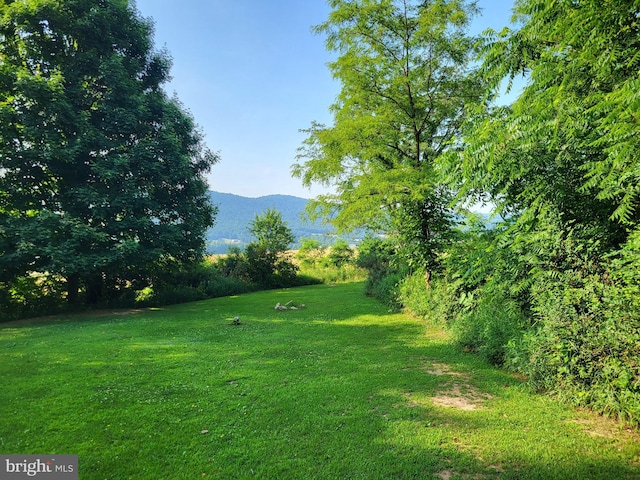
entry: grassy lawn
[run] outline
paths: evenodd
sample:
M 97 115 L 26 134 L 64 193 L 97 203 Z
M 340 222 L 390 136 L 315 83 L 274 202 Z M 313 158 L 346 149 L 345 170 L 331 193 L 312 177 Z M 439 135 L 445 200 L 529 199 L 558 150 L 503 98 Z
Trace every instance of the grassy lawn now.
M 587 413 L 569 409 L 544 396 L 530 394 L 518 379 L 455 350 L 444 332 L 406 315 L 388 313 L 382 305 L 362 295 L 361 283 L 262 292 L 153 310 L 100 314 L 0 325 L 0 453 L 79 454 L 80 479 L 332 479 L 640 479 L 640 442 L 637 434 Z M 274 304 L 292 302 L 307 304 L 302 310 L 275 311 Z M 230 324 L 237 314 L 242 324 Z

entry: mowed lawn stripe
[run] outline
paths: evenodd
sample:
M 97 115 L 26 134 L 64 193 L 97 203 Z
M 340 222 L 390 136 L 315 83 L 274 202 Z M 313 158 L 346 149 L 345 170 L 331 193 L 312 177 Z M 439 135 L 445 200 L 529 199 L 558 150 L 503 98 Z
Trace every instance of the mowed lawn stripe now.
M 187 479 L 192 478 L 327 479 L 350 478 L 379 479 L 505 478 L 524 479 L 639 478 L 639 437 L 609 421 L 559 405 L 550 398 L 528 392 L 522 381 L 455 349 L 445 331 L 406 315 L 388 312 L 384 306 L 364 296 L 362 284 L 352 283 L 270 291 L 149 310 L 104 313 L 9 324 L 0 327 L 0 370 L 4 384 L 0 392 L 0 452 L 79 454 L 81 479 Z M 275 304 L 306 304 L 304 309 L 276 311 Z

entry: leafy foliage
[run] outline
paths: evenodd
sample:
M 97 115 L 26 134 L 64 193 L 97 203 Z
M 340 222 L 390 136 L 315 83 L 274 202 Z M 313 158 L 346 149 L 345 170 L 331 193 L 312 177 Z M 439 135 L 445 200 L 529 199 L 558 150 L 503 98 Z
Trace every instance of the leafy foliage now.
M 154 281 L 149 295 L 138 298 L 137 304 L 144 306 L 154 306 L 175 304 L 245 293 L 257 290 L 256 286 L 248 282 L 243 282 L 239 276 L 229 274 L 220 268 L 219 264 L 209 260 L 196 265 L 191 265 L 168 269 Z
M 382 301 L 391 307 L 396 308 L 400 307 L 397 295 L 397 287 L 403 276 L 398 264 L 394 262 L 396 249 L 395 242 L 377 237 L 367 236 L 359 246 L 356 264 L 367 271 L 367 280 L 365 284 L 365 293 Z
M 301 265 L 312 267 L 317 265 L 321 258 L 325 257 L 326 249 L 318 240 L 306 238 L 302 242 L 301 246 L 296 254 L 296 258 L 300 261 Z
M 289 286 L 305 283 L 297 277 L 297 267 L 291 260 L 289 255 L 286 251 L 294 240 L 294 236 L 279 212 L 274 209 L 268 209 L 261 215 L 256 215 L 248 228 L 255 240 L 249 243 L 242 252 L 238 247 L 231 249 L 228 255 L 218 261 L 218 267 L 225 275 L 244 281 L 262 288 L 271 288 Z
M 637 123 L 635 119 L 638 73 L 638 2 L 620 2 L 521 0 L 515 4 L 516 27 L 486 34 L 482 48 L 483 74 L 490 88 L 484 96 L 490 102 L 502 81 L 523 73 L 529 78 L 525 89 L 510 107 L 492 107 L 491 102 L 471 110 L 461 150 L 449 152 L 444 172 L 462 204 L 485 199 L 495 203 L 497 212 L 511 219 L 508 225 L 489 236 L 482 233 L 468 239 L 467 254 L 454 245 L 447 246 L 443 259 L 447 280 L 455 286 L 454 299 L 465 299 L 463 307 L 453 311 L 452 322 L 463 345 L 529 375 L 532 386 L 553 391 L 577 405 L 587 405 L 637 425 L 640 401 L 637 364 L 637 304 L 633 307 L 624 293 L 634 289 L 634 231 L 638 228 Z
M 351 261 L 354 257 L 355 252 L 349 245 L 347 241 L 343 239 L 339 239 L 332 245 L 329 252 L 327 256 L 329 263 L 338 268 L 345 265 Z
M 247 245 L 245 252 L 247 263 L 247 274 L 251 281 L 263 287 L 270 288 L 289 285 L 295 279 L 297 268 L 284 253 L 295 239 L 291 230 L 283 220 L 281 213 L 274 209 L 268 209 L 261 215 L 257 215 L 248 228 L 255 240 Z
M 332 215 L 341 229 L 363 224 L 383 231 L 387 237 L 362 244 L 357 262 L 369 272 L 367 291 L 389 303 L 450 325 L 461 347 L 530 376 L 531 385 L 637 424 L 640 401 L 638 366 L 638 194 L 638 82 L 640 17 L 637 2 L 520 0 L 515 3 L 514 28 L 487 32 L 478 44 L 481 79 L 469 73 L 466 57 L 472 50 L 463 29 L 473 9 L 459 2 L 333 1 L 329 19 L 317 29 L 328 35 L 328 48 L 339 55 L 330 68 L 343 87 L 334 107 L 334 126 L 311 125 L 294 173 L 306 183 L 317 182 L 335 185 L 337 194 L 316 199 L 317 211 Z M 473 218 L 456 230 L 450 202 L 454 196 L 460 213 L 477 201 L 490 202 L 504 221 L 490 230 Z M 522 74 L 529 80 L 513 105 L 498 107 L 493 103 L 502 84 Z
M 248 229 L 257 244 L 261 245 L 267 251 L 276 254 L 283 252 L 288 249 L 295 239 L 291 230 L 283 220 L 282 215 L 279 211 L 270 208 L 260 215 L 256 215 L 254 219 L 249 225 Z
M 323 246 L 317 239 L 305 239 L 301 247 L 295 255 L 295 258 L 299 264 L 300 268 L 300 274 L 306 277 L 312 278 L 325 283 L 332 283 L 350 281 L 358 281 L 366 279 L 366 272 L 357 265 L 356 251 L 343 239 L 338 239 L 329 247 Z
M 75 302 L 81 289 L 86 303 L 100 303 L 103 291 L 117 288 L 117 283 L 146 275 L 167 257 L 182 262 L 197 261 L 204 248 L 204 233 L 213 222 L 214 209 L 208 202 L 203 175 L 218 158 L 206 148 L 193 120 L 176 99 L 168 98 L 161 87 L 169 78 L 170 59 L 166 53 L 152 50 L 152 24 L 141 17 L 127 2 L 79 0 L 60 1 L 36 0 L 0 3 L 0 209 L 0 262 L 4 280 L 10 281 L 34 271 L 51 273 L 53 279 L 65 278 L 70 302 Z
M 327 34 L 327 48 L 339 56 L 329 65 L 333 75 L 343 85 L 337 101 L 332 107 L 334 125 L 329 127 L 315 123 L 309 129 L 293 172 L 306 184 L 317 183 L 333 185 L 337 194 L 317 197 L 310 210 L 324 214 L 342 231 L 363 227 L 398 233 L 399 242 L 407 246 L 404 252 L 418 265 L 431 264 L 440 239 L 450 226 L 446 219 L 448 192 L 438 186 L 436 179 L 436 162 L 458 133 L 465 104 L 477 100 L 481 91 L 479 80 L 470 67 L 473 40 L 463 32 L 475 13 L 474 6 L 460 1 L 422 2 L 389 0 L 377 1 L 336 0 L 329 3 L 333 9 L 327 21 L 316 27 L 316 32 Z M 413 226 L 420 235 L 415 238 Z

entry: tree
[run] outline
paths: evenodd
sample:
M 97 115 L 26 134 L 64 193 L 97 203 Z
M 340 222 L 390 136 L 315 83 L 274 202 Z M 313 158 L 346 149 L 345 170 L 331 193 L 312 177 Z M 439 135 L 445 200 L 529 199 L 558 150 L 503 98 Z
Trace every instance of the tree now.
M 608 237 L 608 244 L 614 247 L 626 238 L 622 224 L 635 225 L 640 217 L 637 199 L 640 192 L 640 165 L 637 122 L 638 78 L 640 40 L 637 2 L 590 1 L 558 2 L 539 0 L 521 0 L 516 2 L 515 13 L 520 28 L 487 35 L 483 56 L 485 76 L 495 88 L 505 78 L 510 81 L 522 72 L 529 74 L 528 84 L 513 106 L 496 109 L 489 115 L 481 114 L 470 128 L 464 157 L 453 160 L 460 188 L 470 196 L 489 194 L 499 207 L 510 213 L 522 214 L 527 223 L 545 212 L 560 213 L 566 223 L 599 224 Z
M 338 268 L 342 267 L 352 260 L 354 256 L 354 252 L 347 241 L 343 239 L 338 239 L 331 247 L 329 252 L 327 256 L 330 264 Z
M 296 254 L 296 258 L 300 260 L 301 264 L 313 267 L 317 264 L 318 260 L 322 258 L 325 254 L 326 248 L 318 240 L 310 238 L 304 238 L 301 245 Z
M 274 209 L 268 209 L 262 214 L 256 216 L 249 226 L 249 231 L 256 240 L 248 244 L 245 250 L 248 264 L 248 273 L 251 280 L 265 287 L 284 286 L 290 283 L 296 274 L 296 268 L 283 254 L 295 239 L 293 233 L 285 221 L 283 221 L 281 213 Z
M 474 342 L 494 344 L 509 363 L 528 376 L 533 387 L 554 390 L 576 405 L 585 405 L 636 424 L 640 410 L 640 369 L 634 360 L 638 355 L 638 316 L 630 286 L 637 285 L 640 177 L 638 134 L 640 11 L 637 1 L 553 0 L 520 0 L 515 3 L 516 28 L 489 33 L 483 55 L 483 71 L 493 87 L 524 72 L 529 82 L 512 106 L 479 111 L 466 132 L 464 152 L 451 160 L 451 174 L 464 199 L 489 198 L 513 220 L 491 240 L 490 248 L 470 249 L 483 254 L 460 261 L 460 256 L 449 255 L 449 265 L 464 282 L 463 272 L 471 272 L 474 304 L 467 317 Z M 500 328 L 502 312 L 509 312 L 514 300 L 527 321 L 519 328 L 528 328 L 521 336 L 491 338 Z M 484 322 L 484 335 L 476 335 Z
M 167 53 L 153 50 L 151 21 L 142 18 L 126 0 L 23 0 L 0 3 L 0 264 L 4 282 L 35 270 L 66 278 L 69 301 L 74 302 L 82 288 L 89 303 L 99 301 L 105 290 L 121 281 L 135 279 L 168 262 L 187 262 L 197 259 L 204 249 L 204 232 L 213 222 L 214 209 L 207 200 L 204 174 L 218 159 L 207 149 L 192 117 L 175 98 L 168 98 L 161 87 L 169 79 L 170 59 Z
M 249 231 L 259 245 L 264 246 L 267 251 L 277 254 L 284 252 L 295 240 L 295 236 L 282 217 L 281 213 L 274 209 L 269 208 L 260 215 L 256 215 L 253 221 L 250 222 Z
M 546 287 L 563 273 L 584 270 L 595 272 L 603 266 L 605 257 L 625 243 L 630 225 L 637 225 L 638 213 L 634 205 L 636 154 L 632 152 L 620 159 L 619 152 L 629 149 L 636 137 L 621 133 L 633 128 L 633 122 L 619 111 L 634 95 L 621 102 L 619 95 L 637 80 L 638 55 L 637 8 L 632 8 L 632 2 L 596 2 L 592 1 L 560 2 L 541 0 L 516 1 L 514 30 L 507 28 L 498 33 L 488 32 L 485 39 L 482 70 L 493 91 L 487 92 L 490 99 L 504 80 L 510 81 L 524 72 L 529 78 L 524 90 L 512 105 L 479 110 L 469 123 L 464 136 L 465 148 L 450 161 L 452 184 L 466 202 L 488 199 L 497 205 L 498 211 L 515 220 L 500 236 L 498 243 L 512 250 L 508 277 L 510 288 L 525 285 L 527 293 L 537 281 Z
M 316 27 L 316 32 L 327 34 L 327 48 L 340 55 L 329 65 L 333 74 L 343 85 L 337 101 L 331 108 L 335 124 L 329 127 L 315 123 L 309 129 L 293 172 L 306 185 L 317 183 L 335 186 L 336 195 L 324 195 L 310 203 L 316 214 L 325 214 L 342 232 L 360 227 L 396 231 L 401 218 L 411 217 L 427 234 L 420 241 L 427 242 L 435 241 L 451 227 L 446 215 L 430 215 L 448 203 L 448 191 L 440 187 L 437 170 L 438 159 L 449 148 L 458 135 L 466 104 L 477 101 L 482 93 L 481 85 L 471 69 L 472 39 L 464 32 L 476 10 L 475 5 L 459 0 L 417 1 L 401 0 L 331 0 L 333 10 L 327 21 Z M 437 248 L 432 244 L 420 250 L 411 249 L 416 263 L 431 264 Z M 413 241 L 400 236 L 399 243 L 407 244 Z

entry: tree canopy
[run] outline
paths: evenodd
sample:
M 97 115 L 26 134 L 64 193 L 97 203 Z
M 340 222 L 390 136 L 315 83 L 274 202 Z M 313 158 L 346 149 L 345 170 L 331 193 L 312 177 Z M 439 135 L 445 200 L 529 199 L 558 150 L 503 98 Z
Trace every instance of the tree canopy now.
M 465 31 L 476 10 L 474 5 L 458 0 L 443 1 L 373 0 L 334 0 L 329 3 L 333 9 L 327 21 L 316 27 L 316 32 L 327 34 L 327 49 L 339 54 L 329 67 L 342 86 L 336 102 L 331 108 L 335 124 L 326 126 L 315 123 L 306 132 L 308 136 L 300 150 L 299 160 L 292 172 L 306 184 L 319 183 L 335 186 L 336 195 L 320 196 L 313 205 L 319 212 L 331 216 L 333 223 L 342 230 L 364 227 L 388 230 L 401 229 L 409 218 L 422 234 L 420 243 L 415 243 L 413 234 L 405 241 L 419 249 L 426 244 L 432 252 L 437 237 L 449 228 L 446 216 L 449 193 L 437 182 L 437 160 L 459 133 L 466 104 L 478 101 L 482 93 L 481 84 L 471 67 L 474 40 Z M 433 255 L 425 250 L 415 257 L 425 258 Z
M 553 390 L 576 405 L 587 405 L 637 425 L 640 402 L 640 370 L 635 359 L 640 353 L 638 308 L 633 299 L 638 283 L 638 160 L 637 149 L 639 2 L 520 0 L 515 3 L 515 25 L 498 32 L 488 31 L 481 52 L 482 70 L 488 85 L 487 98 L 493 97 L 502 81 L 512 82 L 516 75 L 526 75 L 526 86 L 511 106 L 475 109 L 464 129 L 462 148 L 448 159 L 449 179 L 463 201 L 488 199 L 510 220 L 494 231 L 470 236 L 448 249 L 446 262 L 453 291 L 465 304 L 454 317 L 465 347 L 485 354 L 491 361 L 508 364 L 529 376 L 532 385 L 541 390 Z
M 35 270 L 66 278 L 71 302 L 80 288 L 87 293 L 86 301 L 98 301 L 106 284 L 147 274 L 161 262 L 194 260 L 204 249 L 204 232 L 213 222 L 214 209 L 207 200 L 205 174 L 218 157 L 206 148 L 193 119 L 176 98 L 169 98 L 161 87 L 169 79 L 170 55 L 153 47 L 153 23 L 141 17 L 129 2 L 120 0 L 21 0 L 0 3 L 0 256 L 3 282 Z
M 277 254 L 287 250 L 295 240 L 294 234 L 282 217 L 282 214 L 276 209 L 269 208 L 259 215 L 256 215 L 250 223 L 248 229 L 251 234 L 255 239 L 255 242 L 261 245 L 268 251 Z
M 249 276 L 252 281 L 264 287 L 271 288 L 278 285 L 282 286 L 292 281 L 295 276 L 297 268 L 284 253 L 295 240 L 294 234 L 282 217 L 281 213 L 275 209 L 269 208 L 260 215 L 256 214 L 253 221 L 249 225 L 248 229 L 255 240 L 249 243 L 245 250 Z
M 566 221 L 596 222 L 616 231 L 614 223 L 637 224 L 639 184 L 637 130 L 639 46 L 640 40 L 637 2 L 607 2 L 593 1 L 559 2 L 520 0 L 514 5 L 516 27 L 498 32 L 488 32 L 482 57 L 486 79 L 493 87 L 524 72 L 528 77 L 527 86 L 512 106 L 496 109 L 488 115 L 479 115 L 470 128 L 464 155 L 455 160 L 455 178 L 465 179 L 457 184 L 462 192 L 476 198 L 487 193 L 500 208 L 510 212 L 527 213 L 526 218 L 532 218 L 547 210 L 561 213 Z

